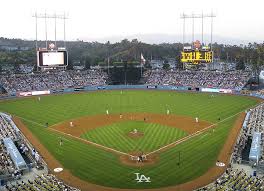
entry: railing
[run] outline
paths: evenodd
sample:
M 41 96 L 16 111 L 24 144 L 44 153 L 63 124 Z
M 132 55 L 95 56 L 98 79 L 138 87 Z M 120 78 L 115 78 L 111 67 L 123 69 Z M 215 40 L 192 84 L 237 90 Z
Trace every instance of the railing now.
M 74 93 L 84 91 L 90 91 L 107 90 L 111 90 L 132 89 L 139 89 L 144 90 L 142 89 L 148 90 L 153 89 L 160 90 L 181 91 L 203 92 L 212 93 L 223 93 L 239 95 L 243 95 L 245 94 L 240 94 L 240 91 L 234 89 L 212 88 L 184 86 L 159 85 L 101 85 L 97 86 L 90 86 L 74 87 L 68 88 L 54 89 L 38 91 L 20 92 L 11 92 L 8 94 L 0 95 L 0 99 L 10 99 L 14 98 L 21 97 L 36 95 L 42 95 L 43 91 L 46 94 L 53 94 L 70 93 Z M 256 97 L 263 99 L 264 99 L 264 95 L 256 94 L 257 93 L 248 94 L 249 96 Z
M 234 93 L 237 91 L 229 89 L 211 88 L 196 87 L 186 86 L 181 86 L 161 85 L 101 85 L 97 86 L 89 86 L 75 87 L 67 88 L 55 89 L 38 91 L 18 92 L 11 92 L 7 95 L 8 94 L 2 95 L 0 95 L 0 98 L 4 99 L 7 98 L 19 97 L 37 95 L 41 95 L 44 91 L 46 95 L 50 90 L 50 94 L 62 93 L 66 93 L 84 91 L 107 90 L 111 90 L 130 89 L 146 89 L 167 90 L 188 91 L 193 91 L 200 92 L 198 91 L 204 92 L 225 93 Z

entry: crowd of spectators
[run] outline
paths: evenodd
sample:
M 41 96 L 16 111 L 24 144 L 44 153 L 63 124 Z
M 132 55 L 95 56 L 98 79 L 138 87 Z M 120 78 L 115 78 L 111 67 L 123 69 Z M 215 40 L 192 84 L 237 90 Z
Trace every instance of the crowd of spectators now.
M 0 83 L 7 92 L 17 92 L 15 91 L 22 92 L 36 90 L 60 89 L 64 88 L 73 87 L 79 87 L 91 85 L 105 85 L 108 77 L 106 73 L 100 70 L 68 70 L 64 71 L 51 71 L 38 73 L 24 74 L 14 74 L 2 75 L 0 78 Z
M 234 148 L 234 150 L 232 156 L 232 161 L 233 163 L 237 163 L 240 164 L 242 160 L 242 153 L 246 146 L 248 140 L 248 136 L 247 136 L 245 131 L 243 128 L 242 131 L 240 134 L 238 140 L 237 138 L 237 142 Z
M 250 110 L 250 116 L 247 123 L 247 135 L 252 136 L 254 132 L 264 132 L 264 104 L 262 104 Z
M 145 73 L 143 77 L 147 78 L 146 84 L 153 85 L 167 85 L 180 86 L 201 87 L 212 87 L 230 89 L 240 89 L 246 84 L 250 77 L 250 72 L 242 71 L 189 71 L 187 70 L 183 71 L 177 70 L 165 70 L 160 69 L 156 70 L 150 70 Z
M 250 94 L 256 97 L 258 97 L 264 99 L 264 89 L 261 89 L 257 91 L 251 91 Z
M 24 144 L 20 144 L 19 140 L 19 136 L 16 129 L 14 127 L 10 120 L 5 116 L 7 115 L 0 114 L 0 175 L 6 176 L 10 176 L 14 179 L 18 179 L 20 178 L 22 174 L 21 173 L 17 168 L 14 163 L 3 142 L 3 139 L 7 138 L 11 138 L 12 140 L 17 142 L 18 145 L 20 145 L 21 152 L 24 152 L 25 155 L 28 150 L 28 147 Z
M 245 148 L 248 141 L 250 137 L 252 137 L 254 132 L 261 132 L 262 134 L 262 142 L 261 146 L 263 147 L 262 150 L 262 157 L 259 161 L 261 164 L 262 162 L 264 163 L 264 131 L 264 104 L 262 104 L 250 110 L 249 118 L 247 119 L 246 120 L 245 124 L 241 130 L 239 137 L 237 140 L 237 142 L 234 148 L 233 156 L 232 158 L 233 162 L 237 163 L 241 163 L 242 159 L 242 152 Z
M 0 189 L 1 190 L 3 189 L 9 191 L 25 190 L 38 191 L 78 191 L 78 189 L 73 188 L 65 184 L 60 180 L 59 180 L 53 175 L 48 174 L 36 177 L 33 181 L 28 180 L 27 182 L 21 181 L 24 175 L 25 171 L 22 169 L 18 169 L 15 164 L 11 156 L 8 152 L 2 140 L 6 138 L 11 138 L 14 143 L 15 143 L 18 150 L 20 154 L 28 159 L 28 163 L 30 161 L 32 167 L 36 164 L 35 166 L 39 169 L 43 165 L 38 151 L 31 147 L 24 137 L 20 132 L 14 125 L 16 125 L 12 121 L 11 116 L 5 115 L 7 114 L 0 113 L 0 177 L 10 180 L 12 183 L 9 182 L 8 184 Z M 29 163 L 26 164 L 29 165 Z
M 40 156 L 37 151 L 36 152 L 33 148 L 31 152 L 30 149 L 31 151 L 30 147 L 23 138 L 22 138 L 20 133 L 18 133 L 18 129 L 15 128 L 12 123 L 12 120 L 8 119 L 5 115 L 1 114 L 3 115 L 0 114 L 0 137 L 1 143 L 4 138 L 11 138 L 17 145 L 18 149 L 20 152 L 22 154 L 26 156 L 30 159 L 31 159 L 37 163 L 39 162 Z M 9 158 L 9 155 L 8 157 L 5 158 Z
M 0 175 L 10 175 L 14 174 L 15 176 L 16 171 L 15 166 L 13 162 L 10 157 L 10 156 L 7 152 L 1 140 L 0 145 Z
M 80 191 L 80 190 L 67 185 L 62 181 L 58 179 L 53 175 L 52 174 L 48 174 L 44 175 L 44 174 L 40 176 L 36 176 L 36 177 L 33 181 L 27 180 L 29 181 L 24 181 L 18 182 L 18 181 L 14 184 L 10 184 L 6 185 L 3 191 L 16 191 L 21 190 L 40 191 Z
M 10 137 L 11 139 L 16 140 L 18 139 L 18 137 L 17 133 L 13 127 L 4 116 L 0 115 L 0 140 L 2 140 L 2 139 Z
M 215 183 L 200 189 L 195 190 L 198 191 L 263 191 L 264 189 L 264 182 L 263 177 L 251 176 L 253 175 L 248 176 L 243 170 L 238 170 L 228 169 L 225 174 L 216 180 Z

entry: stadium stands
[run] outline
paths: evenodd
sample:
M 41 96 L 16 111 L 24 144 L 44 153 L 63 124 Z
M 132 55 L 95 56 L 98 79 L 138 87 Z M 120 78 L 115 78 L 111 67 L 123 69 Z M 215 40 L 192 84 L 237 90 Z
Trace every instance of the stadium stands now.
M 15 166 L 13 162 L 10 157 L 10 156 L 6 151 L 5 147 L 4 146 L 1 141 L 0 146 L 0 160 L 1 158 L 0 163 L 0 175 L 12 175 L 14 172 L 14 177 L 15 175 Z
M 260 132 L 258 133 L 262 133 L 261 139 L 260 141 L 260 145 L 262 148 L 262 155 L 259 159 L 258 163 L 264 163 L 264 138 L 263 134 L 264 130 L 264 104 L 262 104 L 252 109 L 251 109 L 249 114 L 246 118 L 242 128 L 238 140 L 237 138 L 237 143 L 234 149 L 234 152 L 232 157 L 232 161 L 235 163 L 241 163 L 242 157 L 242 153 L 243 149 L 245 149 L 247 142 L 250 138 L 252 139 L 254 134 Z
M 13 127 L 7 120 L 3 115 L 0 115 L 0 140 L 4 139 L 5 138 L 11 137 L 13 140 L 17 140 L 18 139 L 18 135 L 16 130 Z
M 264 99 L 264 89 L 262 89 L 260 90 L 251 92 L 250 95 L 253 96 Z
M 17 181 L 16 183 L 6 185 L 3 191 L 16 191 L 20 190 L 37 191 L 79 191 L 79 189 L 74 188 L 67 185 L 60 180 L 55 177 L 54 175 L 50 174 L 44 175 L 44 174 L 40 176 L 36 176 L 36 177 L 33 182 L 29 180 L 27 181 L 20 181 L 22 182 Z
M 13 125 L 4 114 L 0 114 L 0 159 L 1 157 L 0 164 L 0 175 L 12 176 L 14 178 L 18 179 L 21 175 L 16 166 L 15 167 L 15 162 L 13 161 L 9 152 L 7 152 L 7 149 L 4 144 L 3 140 L 5 139 L 16 140 L 17 142 L 18 138 L 18 136 L 17 129 Z
M 78 191 L 78 189 L 73 188 L 65 184 L 60 180 L 57 179 L 54 175 L 48 174 L 43 174 L 42 176 L 38 176 L 33 179 L 25 181 L 21 181 L 24 175 L 29 172 L 28 166 L 31 168 L 36 167 L 39 169 L 44 169 L 40 166 L 44 165 L 38 152 L 33 148 L 31 146 L 13 122 L 11 116 L 7 115 L 3 113 L 0 113 L 0 183 L 9 182 L 3 187 L 0 186 L 0 190 L 13 191 L 23 190 L 38 191 Z
M 219 178 L 212 184 L 203 188 L 198 189 L 195 191 L 263 191 L 264 189 L 264 182 L 263 177 L 259 177 L 249 176 L 242 170 L 235 170 L 229 169 L 223 176 Z
M 30 74 L 14 74 L 4 75 L 0 77 L 0 83 L 7 92 L 23 92 L 35 90 L 42 90 L 53 89 L 53 90 L 66 88 L 71 87 L 81 87 L 91 85 L 106 85 L 108 77 L 106 73 L 99 70 L 69 70 L 65 71 L 52 71 L 40 73 Z M 213 87 L 231 89 L 241 89 L 246 83 L 250 77 L 250 72 L 234 71 L 225 72 L 209 71 L 191 71 L 169 70 L 164 70 L 160 69 L 158 70 L 149 70 L 144 73 L 144 76 L 146 80 L 146 84 L 153 85 L 170 85 L 179 86 L 202 87 Z
M 241 89 L 247 82 L 250 77 L 250 72 L 234 71 L 225 72 L 211 71 L 191 71 L 169 70 L 149 70 L 144 74 L 147 79 L 146 84 L 157 85 L 170 85 L 179 86 L 202 87 L 211 87 L 231 89 Z
M 107 78 L 107 74 L 99 70 L 86 70 L 82 71 L 76 70 L 69 70 L 65 71 L 52 71 L 40 73 L 32 74 L 18 74 L 2 75 L 0 78 L 0 83 L 7 92 L 14 92 L 19 91 L 17 92 L 23 91 L 21 92 L 36 90 L 58 89 L 72 87 L 79 87 L 91 85 L 105 85 Z

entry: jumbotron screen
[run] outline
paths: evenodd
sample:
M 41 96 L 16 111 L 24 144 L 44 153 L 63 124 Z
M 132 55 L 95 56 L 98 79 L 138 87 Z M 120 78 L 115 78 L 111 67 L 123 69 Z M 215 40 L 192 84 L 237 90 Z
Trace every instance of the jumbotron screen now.
M 38 66 L 43 67 L 51 67 L 62 66 L 66 66 L 67 64 L 67 51 L 38 51 Z

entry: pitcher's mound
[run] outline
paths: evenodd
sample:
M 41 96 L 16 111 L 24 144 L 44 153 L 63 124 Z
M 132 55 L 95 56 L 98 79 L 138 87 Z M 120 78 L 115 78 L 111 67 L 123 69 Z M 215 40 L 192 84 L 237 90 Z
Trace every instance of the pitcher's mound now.
M 139 138 L 143 136 L 145 134 L 142 132 L 140 132 L 136 129 L 134 129 L 134 130 L 128 133 L 128 136 L 131 138 Z

